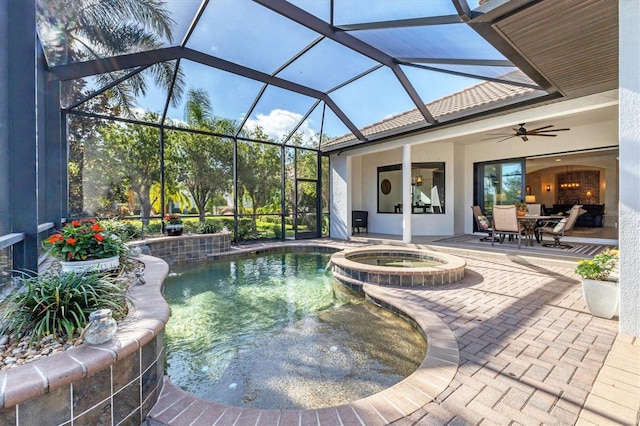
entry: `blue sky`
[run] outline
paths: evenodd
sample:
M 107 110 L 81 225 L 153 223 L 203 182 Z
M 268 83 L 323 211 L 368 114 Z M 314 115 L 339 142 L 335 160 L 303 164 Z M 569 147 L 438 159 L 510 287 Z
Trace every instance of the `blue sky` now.
M 318 37 L 315 32 L 291 22 L 253 2 L 245 0 L 216 0 L 210 2 L 186 47 L 271 74 Z M 438 58 L 446 56 L 479 59 L 501 59 L 500 55 L 481 38 L 474 38 L 473 32 L 462 23 L 425 28 L 381 30 L 351 33 L 390 54 Z M 359 128 L 416 107 L 390 70 L 385 66 L 329 95 Z M 349 51 L 337 43 L 325 39 L 277 75 L 283 78 L 324 91 L 377 65 L 372 59 Z M 180 63 L 188 86 L 207 90 L 212 101 L 215 116 L 242 120 L 262 87 L 261 83 L 185 60 Z M 456 14 L 450 0 L 335 0 L 335 23 L 340 24 Z M 262 126 L 269 135 L 277 139 L 307 113 L 315 99 L 270 86 L 249 118 L 249 124 Z M 482 82 L 473 79 L 403 66 L 405 72 L 425 103 Z M 172 46 L 180 43 L 200 4 L 200 0 L 173 0 L 166 3 L 176 24 Z M 291 0 L 295 4 L 322 19 L 328 20 L 329 2 L 321 0 Z M 142 109 L 161 112 L 164 106 L 164 93 L 155 87 L 138 103 Z M 324 131 L 332 137 L 347 133 L 346 127 L 335 119 L 326 121 Z M 320 131 L 321 114 L 315 111 L 302 128 L 309 134 Z M 183 116 L 183 103 L 176 108 L 170 108 L 169 117 L 180 120 Z M 496 76 L 505 69 L 482 69 L 487 75 Z M 458 70 L 477 72 L 477 68 L 450 67 Z M 472 8 L 477 7 L 477 0 L 468 2 Z

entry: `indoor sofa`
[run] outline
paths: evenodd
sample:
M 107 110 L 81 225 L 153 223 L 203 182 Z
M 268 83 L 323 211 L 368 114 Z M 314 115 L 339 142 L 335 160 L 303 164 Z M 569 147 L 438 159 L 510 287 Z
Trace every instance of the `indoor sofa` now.
M 577 227 L 604 227 L 605 204 L 583 204 L 582 208 L 585 212 L 579 215 L 574 226 Z M 574 204 L 553 204 L 553 207 L 549 208 L 545 208 L 545 214 L 550 215 L 567 215 L 569 210 L 570 211 Z

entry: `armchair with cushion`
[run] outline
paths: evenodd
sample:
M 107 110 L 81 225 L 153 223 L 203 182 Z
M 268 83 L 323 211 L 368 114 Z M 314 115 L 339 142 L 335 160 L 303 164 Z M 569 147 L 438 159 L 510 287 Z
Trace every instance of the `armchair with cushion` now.
M 605 211 L 605 204 L 583 204 L 581 213 L 579 214 L 574 227 L 604 227 Z M 545 209 L 545 214 L 552 215 L 565 215 L 568 213 L 574 204 L 553 204 L 553 207 Z
M 570 234 L 574 226 L 581 211 L 582 205 L 574 205 L 571 209 L 568 216 L 563 218 L 554 218 L 544 222 L 541 226 L 535 229 L 536 240 L 540 242 L 543 234 L 551 235 L 554 240 L 554 244 L 542 244 L 547 247 L 562 248 L 573 248 L 569 245 L 560 243 L 560 239 Z
M 524 228 L 518 220 L 516 206 L 514 205 L 493 205 L 493 221 L 492 240 L 491 242 L 493 247 L 497 235 L 499 236 L 501 244 L 503 242 L 506 235 L 513 236 L 518 240 L 518 248 L 520 248 L 522 236 L 524 232 Z

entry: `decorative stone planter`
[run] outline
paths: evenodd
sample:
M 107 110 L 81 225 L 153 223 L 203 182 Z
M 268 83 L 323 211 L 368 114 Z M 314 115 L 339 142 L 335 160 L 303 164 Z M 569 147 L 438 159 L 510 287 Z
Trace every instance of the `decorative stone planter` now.
M 87 260 L 83 261 L 76 261 L 68 262 L 60 261 L 63 272 L 75 272 L 98 271 L 103 271 L 117 269 L 120 264 L 119 256 L 114 256 L 108 258 Z
M 135 308 L 117 325 L 116 335 L 108 341 L 99 345 L 83 344 L 14 368 L 0 371 L 0 424 L 19 426 L 42 425 L 94 425 L 98 424 L 115 425 L 137 425 L 144 424 L 148 414 L 157 401 L 161 391 L 164 368 L 164 327 L 169 317 L 169 308 L 161 293 L 162 284 L 168 273 L 168 265 L 160 259 L 142 255 L 137 258 L 145 264 L 144 272 L 145 284 L 129 286 L 128 295 Z
M 168 236 L 179 236 L 182 234 L 183 230 L 183 225 L 181 224 L 169 224 L 164 227 Z
M 619 297 L 619 287 L 618 282 L 612 281 L 603 281 L 582 278 L 582 285 L 583 293 L 587 307 L 590 313 L 596 316 L 608 319 L 612 318 L 615 314 L 617 310 Z

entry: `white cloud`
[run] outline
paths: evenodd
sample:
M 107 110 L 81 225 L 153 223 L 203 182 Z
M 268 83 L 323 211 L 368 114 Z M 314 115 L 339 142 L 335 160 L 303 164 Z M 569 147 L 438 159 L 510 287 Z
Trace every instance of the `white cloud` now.
M 268 115 L 262 114 L 257 114 L 257 118 L 247 120 L 246 126 L 251 129 L 255 129 L 258 125 L 270 137 L 278 141 L 284 136 L 288 135 L 296 125 L 303 117 L 303 115 L 289 111 L 280 109 L 273 109 Z M 308 120 L 305 120 L 302 125 L 298 128 L 298 132 L 302 132 L 303 136 L 305 140 L 311 137 L 315 137 L 316 132 L 309 127 Z

